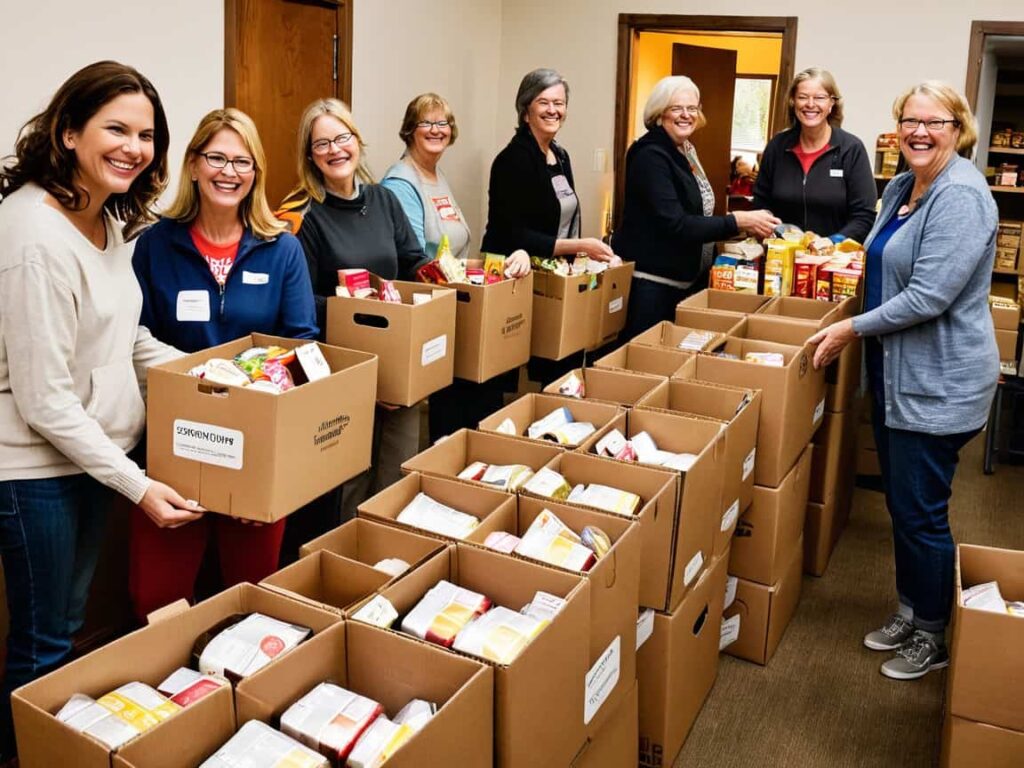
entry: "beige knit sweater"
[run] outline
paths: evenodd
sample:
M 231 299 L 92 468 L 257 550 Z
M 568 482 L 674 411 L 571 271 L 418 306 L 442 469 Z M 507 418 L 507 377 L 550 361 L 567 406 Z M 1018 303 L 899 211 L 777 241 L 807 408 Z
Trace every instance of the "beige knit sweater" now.
M 145 409 L 140 383 L 147 367 L 180 356 L 179 351 L 154 339 L 147 329 L 138 324 L 143 299 L 131 266 L 131 248 L 124 243 L 117 221 L 107 218 L 107 248 L 98 249 L 60 212 L 46 204 L 44 190 L 29 183 L 0 202 L 0 480 L 47 478 L 85 472 L 137 503 L 150 485 L 142 469 L 124 455 L 139 441 L 145 425 Z

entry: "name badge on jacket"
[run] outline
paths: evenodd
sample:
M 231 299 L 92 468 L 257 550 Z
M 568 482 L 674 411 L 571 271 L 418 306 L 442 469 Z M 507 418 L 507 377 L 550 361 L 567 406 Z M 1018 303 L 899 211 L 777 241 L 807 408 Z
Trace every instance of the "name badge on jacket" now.
M 830 169 L 830 177 L 835 178 L 843 178 L 844 174 L 844 169 Z
M 176 319 L 180 322 L 209 322 L 211 318 L 209 294 L 207 290 L 183 290 L 178 292 L 176 308 Z
M 251 272 L 243 270 L 243 284 L 258 285 L 263 285 L 269 283 L 269 277 L 268 273 L 261 273 Z

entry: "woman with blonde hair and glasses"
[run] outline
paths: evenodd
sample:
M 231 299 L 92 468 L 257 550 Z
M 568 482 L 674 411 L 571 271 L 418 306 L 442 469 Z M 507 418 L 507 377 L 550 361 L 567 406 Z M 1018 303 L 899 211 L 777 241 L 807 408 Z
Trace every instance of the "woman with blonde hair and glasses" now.
M 254 122 L 244 112 L 232 108 L 213 110 L 202 119 L 186 149 L 176 197 L 162 219 L 140 236 L 132 262 L 143 294 L 142 323 L 160 340 L 188 353 L 213 346 L 256 332 L 292 338 L 315 338 L 317 331 L 313 300 L 302 249 L 285 225 L 274 217 L 265 197 L 265 155 Z M 246 581 L 257 582 L 277 569 L 285 521 L 259 527 L 222 515 L 211 515 L 174 529 L 159 528 L 136 510 L 131 523 L 130 591 L 137 617 L 142 621 L 149 612 L 179 598 L 191 599 L 203 555 L 211 538 L 217 541 L 224 587 Z
M 873 405 L 872 421 L 894 540 L 896 610 L 862 641 L 868 649 L 897 652 L 880 666 L 882 674 L 898 680 L 915 679 L 949 664 L 944 634 L 950 616 L 954 585 L 954 544 L 949 525 L 949 502 L 959 451 L 985 425 L 999 375 L 999 361 L 987 302 L 999 214 L 984 177 L 968 158 L 977 140 L 976 122 L 964 97 L 946 84 L 926 81 L 904 92 L 893 105 L 901 152 L 909 168 L 886 186 L 879 216 L 866 242 L 864 312 L 816 334 L 815 368 L 828 365 L 854 337 L 865 337 L 866 378 Z
M 871 165 L 863 143 L 855 136 L 842 130 L 843 98 L 831 73 L 821 67 L 810 67 L 797 74 L 790 85 L 788 96 L 790 127 L 774 137 L 765 148 L 758 176 L 753 188 L 754 207 L 769 209 L 783 221 L 823 236 L 837 235 L 863 242 L 874 222 L 877 193 Z

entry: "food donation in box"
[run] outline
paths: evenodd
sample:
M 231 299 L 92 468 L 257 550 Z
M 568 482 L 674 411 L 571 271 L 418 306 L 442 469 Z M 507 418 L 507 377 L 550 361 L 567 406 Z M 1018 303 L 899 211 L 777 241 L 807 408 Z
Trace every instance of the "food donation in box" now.
M 548 468 L 543 468 L 522 486 L 523 490 L 542 497 L 590 506 L 606 511 L 626 516 L 634 515 L 641 504 L 641 498 L 634 493 L 595 483 L 588 485 L 581 484 L 571 487 L 566 479 L 559 473 Z
M 764 248 L 751 237 L 739 242 L 726 242 L 720 244 L 720 252 L 712 266 L 710 276 L 710 287 L 714 289 L 750 293 L 757 293 L 760 287 L 763 268 Z
M 472 618 L 490 609 L 491 601 L 483 595 L 442 580 L 427 592 L 424 596 L 402 621 L 401 631 L 445 647 L 451 647 L 459 631 L 467 625 Z
M 287 391 L 302 383 L 323 378 L 331 373 L 330 368 L 318 346 L 313 342 L 291 349 L 286 349 L 278 346 L 252 347 L 240 353 L 232 360 L 212 358 L 188 371 L 192 375 L 212 384 L 242 387 L 277 394 Z
M 504 532 L 496 532 L 499 536 L 490 535 L 484 545 L 503 552 L 509 541 L 501 536 L 517 540 L 512 551 L 517 554 L 571 570 L 584 572 L 590 570 L 600 557 L 609 551 L 611 544 L 608 535 L 595 526 L 586 526 L 577 534 L 551 511 L 544 509 L 533 521 L 521 539 Z
M 242 679 L 261 669 L 283 653 L 295 647 L 312 633 L 309 628 L 287 623 L 259 613 L 253 613 L 243 617 L 232 616 L 199 638 L 193 650 L 193 655 L 198 657 L 198 668 L 201 673 L 221 675 L 233 680 Z
M 238 768 L 242 765 L 246 768 L 330 768 L 328 760 L 320 754 L 309 749 L 288 736 L 272 728 L 259 720 L 250 720 L 243 725 L 235 735 L 212 756 L 201 764 L 200 768 Z
M 963 607 L 998 613 L 1004 613 L 1024 617 L 1024 601 L 1009 601 L 1004 599 L 1001 593 L 998 582 L 991 581 L 963 589 L 961 594 Z
M 515 491 L 533 476 L 533 470 L 528 466 L 519 464 L 511 465 L 490 465 L 483 462 L 477 461 L 472 463 L 457 475 L 458 479 L 477 481 L 492 486 L 501 490 Z
M 455 509 L 435 500 L 424 493 L 420 492 L 413 499 L 397 516 L 397 521 L 424 530 L 461 540 L 470 534 L 479 525 L 479 520 L 473 516 Z
M 551 441 L 563 445 L 575 446 L 580 444 L 596 431 L 594 424 L 589 422 L 576 422 L 568 407 L 559 407 L 526 427 L 525 431 L 521 432 L 511 418 L 507 418 L 498 426 L 497 431 L 506 434 L 514 435 L 523 434 L 532 439 L 541 439 Z
M 644 431 L 638 433 L 628 440 L 618 430 L 612 430 L 594 446 L 595 453 L 625 461 L 656 465 L 683 472 L 687 471 L 697 459 L 696 455 L 689 453 L 675 453 L 658 449 L 652 437 Z

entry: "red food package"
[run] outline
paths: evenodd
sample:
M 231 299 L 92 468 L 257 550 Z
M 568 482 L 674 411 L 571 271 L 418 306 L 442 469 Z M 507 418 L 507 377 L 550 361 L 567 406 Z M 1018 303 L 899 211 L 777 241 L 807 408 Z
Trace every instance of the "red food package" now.
M 446 285 L 448 281 L 442 270 L 436 260 L 426 263 L 417 270 L 417 278 L 422 282 L 440 285 Z
M 384 302 L 393 303 L 402 303 L 402 296 L 392 281 L 381 279 L 379 282 L 379 299 Z
M 270 359 L 265 361 L 262 368 L 262 372 L 266 378 L 279 387 L 282 392 L 289 390 L 295 386 L 290 372 L 284 363 L 277 359 Z

